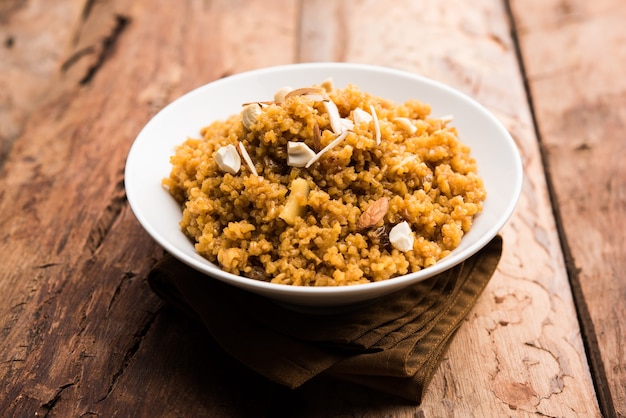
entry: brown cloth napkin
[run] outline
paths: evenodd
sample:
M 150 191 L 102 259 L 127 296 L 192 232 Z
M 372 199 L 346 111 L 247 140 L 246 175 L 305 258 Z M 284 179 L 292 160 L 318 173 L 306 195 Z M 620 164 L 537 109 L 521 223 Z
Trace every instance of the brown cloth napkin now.
M 502 251 L 502 238 L 498 236 L 479 252 L 454 268 L 403 290 L 350 310 L 325 315 L 297 312 L 265 298 L 225 284 L 201 274 L 168 255 L 156 263 L 148 277 L 150 286 L 161 298 L 201 321 L 222 348 L 245 365 L 275 382 L 293 389 L 321 374 L 349 381 L 420 403 L 423 393 L 445 352 L 454 333 L 485 287 L 496 268 Z

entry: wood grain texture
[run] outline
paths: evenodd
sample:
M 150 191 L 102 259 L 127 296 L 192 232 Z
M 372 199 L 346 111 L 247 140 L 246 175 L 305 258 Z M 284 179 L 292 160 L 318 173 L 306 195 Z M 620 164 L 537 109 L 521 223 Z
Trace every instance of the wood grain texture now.
M 20 0 L 7 0 L 0 3 L 0 167 L 14 140 L 21 132 L 27 116 L 47 94 L 64 58 L 64 47 L 71 43 L 77 21 L 79 22 L 85 0 L 70 0 L 51 3 L 35 2 L 29 5 Z M 58 30 L 48 31 L 52 19 L 58 26 Z
M 622 318 L 626 318 L 626 291 L 624 250 L 626 242 L 626 229 L 621 226 L 626 208 L 626 141 L 626 80 L 621 73 L 626 63 L 626 37 L 622 26 L 626 16 L 626 4 L 617 0 L 603 0 L 594 2 L 572 1 L 548 1 L 512 2 L 519 31 L 520 43 L 530 89 L 535 106 L 537 123 L 544 148 L 568 254 L 574 289 L 579 300 L 586 302 L 586 311 L 581 312 L 586 328 L 586 332 L 599 380 L 599 392 L 603 392 L 607 410 L 614 408 L 617 416 L 626 416 L 626 330 Z
M 504 4 L 500 0 L 421 2 L 403 0 L 390 3 L 368 1 L 260 0 L 170 2 L 149 0 L 98 2 L 64 1 L 70 24 L 38 28 L 55 42 L 49 44 L 33 43 L 24 51 L 18 38 L 1 53 L 19 56 L 56 54 L 35 93 L 20 106 L 6 102 L 16 117 L 15 141 L 0 172 L 0 295 L 0 410 L 11 416 L 363 416 L 431 417 L 448 416 L 599 416 L 545 182 L 544 171 Z M 146 287 L 146 272 L 163 251 L 142 231 L 125 201 L 122 176 L 126 154 L 136 134 L 155 112 L 177 96 L 197 86 L 232 73 L 289 62 L 332 60 L 373 63 L 404 69 L 443 81 L 477 98 L 495 114 L 512 133 L 523 157 L 526 179 L 518 211 L 504 230 L 505 252 L 498 272 L 457 334 L 421 406 L 335 381 L 316 379 L 294 392 L 272 384 L 233 361 L 195 324 L 167 307 Z M 19 28 L 25 16 L 44 12 L 44 0 L 13 3 L 0 25 L 4 39 Z M 7 83 L 4 97 L 18 97 L 22 92 L 19 84 Z M 14 59 L 0 70 L 8 75 L 21 65 Z
M 105 416 L 126 415 L 120 397 L 131 403 L 152 387 L 141 380 L 146 374 L 134 375 L 132 395 L 118 395 L 115 389 L 157 319 L 161 303 L 146 287 L 145 273 L 162 252 L 141 229 L 129 210 L 123 192 L 123 167 L 131 142 L 150 116 L 175 97 L 192 88 L 227 74 L 277 62 L 292 61 L 295 15 L 291 2 L 273 3 L 290 17 L 286 22 L 277 16 L 271 30 L 259 30 L 268 20 L 261 16 L 262 2 L 250 3 L 241 30 L 233 31 L 238 5 L 228 2 L 188 2 L 183 6 L 170 9 L 171 2 L 138 1 L 131 3 L 121 2 L 85 2 L 83 9 L 88 9 L 69 36 L 49 35 L 60 43 L 38 47 L 36 54 L 45 55 L 59 49 L 68 51 L 51 74 L 47 90 L 37 94 L 47 99 L 34 105 L 2 169 L 0 195 L 2 235 L 0 249 L 3 259 L 0 281 L 2 330 L 0 348 L 0 410 L 7 416 L 47 415 L 76 416 L 93 413 Z M 165 404 L 152 402 L 140 415 L 157 417 Z M 46 7 L 42 3 L 30 2 L 11 16 Z M 168 380 L 158 373 L 146 380 L 167 385 Z M 263 46 L 271 41 L 279 49 L 264 52 Z M 150 351 L 160 351 L 159 338 Z M 20 93 L 19 84 L 11 88 L 16 96 Z M 169 346 L 177 343 L 169 338 Z
M 387 65 L 423 74 L 453 86 L 473 96 L 491 110 L 512 133 L 522 154 L 525 168 L 524 190 L 517 212 L 504 230 L 505 254 L 498 273 L 456 337 L 448 355 L 427 393 L 422 409 L 428 416 L 438 416 L 443 411 L 469 411 L 478 416 L 504 416 L 512 410 L 551 416 L 599 415 L 581 340 L 574 307 L 545 184 L 541 158 L 518 64 L 505 8 L 501 2 L 487 1 L 473 2 L 470 10 L 461 2 L 437 2 L 426 8 L 423 3 L 407 1 L 390 10 L 383 3 L 363 2 L 335 2 L 331 12 L 336 22 L 327 33 L 315 25 L 324 9 L 315 3 L 305 12 L 311 25 L 304 33 L 314 32 L 311 46 L 302 50 L 311 52 L 310 60 L 342 60 Z M 343 46 L 328 50 L 326 57 L 319 53 L 325 49 L 316 46 L 329 44 L 336 37 Z

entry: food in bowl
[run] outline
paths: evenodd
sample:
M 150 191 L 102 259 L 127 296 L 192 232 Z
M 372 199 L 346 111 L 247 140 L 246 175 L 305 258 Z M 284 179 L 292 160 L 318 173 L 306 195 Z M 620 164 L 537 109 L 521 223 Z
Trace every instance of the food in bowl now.
M 162 184 L 182 206 L 181 229 L 194 243 L 198 253 L 225 271 L 257 280 L 300 286 L 340 286 L 386 280 L 431 266 L 451 252 L 471 228 L 474 217 L 481 212 L 486 192 L 469 148 L 460 141 L 451 117 L 431 118 L 429 105 L 414 99 L 398 104 L 362 91 L 355 84 L 336 89 L 328 79 L 319 85 L 293 89 L 287 87 L 276 92 L 273 100 L 242 104 L 242 111 L 202 128 L 202 138 L 188 138 L 171 157 L 172 170 Z

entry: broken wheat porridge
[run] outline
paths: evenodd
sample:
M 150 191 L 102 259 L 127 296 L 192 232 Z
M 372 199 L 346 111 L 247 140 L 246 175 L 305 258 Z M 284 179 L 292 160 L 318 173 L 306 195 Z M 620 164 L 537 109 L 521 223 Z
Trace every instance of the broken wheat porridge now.
M 355 84 L 339 89 L 328 80 L 318 86 L 295 89 L 283 88 L 276 93 L 273 101 L 242 104 L 242 112 L 203 128 L 201 139 L 187 139 L 170 159 L 173 167 L 169 178 L 163 179 L 163 185 L 182 206 L 183 215 L 180 226 L 200 254 L 226 271 L 252 279 L 299 286 L 339 286 L 385 280 L 430 266 L 451 252 L 471 226 L 474 216 L 481 211 L 486 192 L 468 147 L 458 141 L 456 129 L 450 125 L 451 117 L 433 118 L 428 105 L 413 99 L 399 105 L 362 91 Z

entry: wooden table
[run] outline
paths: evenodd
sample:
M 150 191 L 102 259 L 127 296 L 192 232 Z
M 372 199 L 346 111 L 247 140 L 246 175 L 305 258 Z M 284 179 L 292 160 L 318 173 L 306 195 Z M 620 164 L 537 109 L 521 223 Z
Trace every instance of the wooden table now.
M 190 0 L 111 0 L 3 0 L 0 4 L 0 411 L 1 417 L 156 416 L 396 416 L 417 417 L 518 416 L 626 416 L 626 262 L 624 258 L 626 198 L 626 76 L 625 2 L 618 0 L 504 0 L 454 1 Z M 332 380 L 317 379 L 293 392 L 270 383 L 234 362 L 195 324 L 164 304 L 147 288 L 146 273 L 163 252 L 141 228 L 125 200 L 123 176 L 126 154 L 140 128 L 164 105 L 192 88 L 230 74 L 271 65 L 313 61 L 347 61 L 389 66 L 428 76 L 468 93 L 489 108 L 511 132 L 522 154 L 525 173 L 523 194 L 515 215 L 502 231 L 506 248 L 497 273 L 459 330 L 420 406 Z

